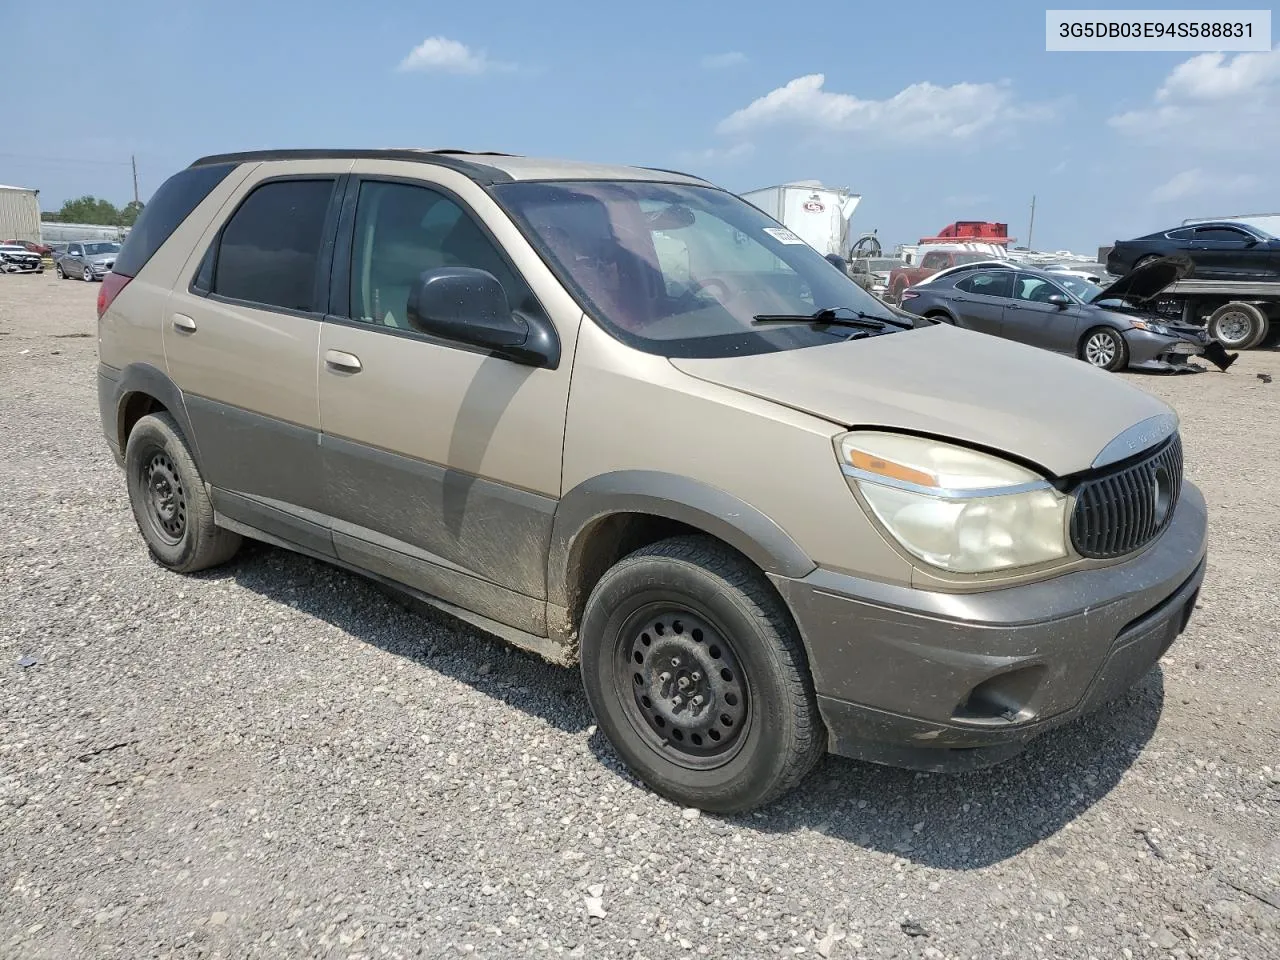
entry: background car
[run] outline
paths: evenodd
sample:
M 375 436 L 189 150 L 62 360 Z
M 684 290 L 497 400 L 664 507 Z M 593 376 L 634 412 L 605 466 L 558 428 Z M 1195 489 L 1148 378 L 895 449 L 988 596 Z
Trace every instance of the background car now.
M 99 241 L 97 242 L 71 242 L 64 253 L 56 259 L 55 265 L 58 276 L 63 279 L 75 277 L 88 281 L 100 280 L 111 271 L 121 247 L 119 242 Z
M 880 298 L 884 298 L 887 294 L 891 272 L 896 268 L 903 265 L 901 259 L 889 257 L 856 257 L 849 263 L 849 276 L 862 287 Z
M 1130 240 L 1117 241 L 1108 254 L 1106 268 L 1111 275 L 1122 276 L 1135 268 L 1159 258 L 1178 255 L 1187 257 L 1194 265 L 1196 280 L 1208 280 L 1280 282 L 1280 240 L 1257 227 L 1234 221 L 1214 221 L 1184 226 Z
M 31 251 L 20 245 L 0 244 L 0 272 L 9 273 L 42 273 L 44 268 L 41 256 L 37 253 Z
M 49 246 L 29 240 L 9 239 L 0 241 L 0 245 L 7 246 L 21 246 L 30 252 L 35 253 L 43 257 L 51 254 L 52 250 Z
M 1104 289 L 1077 277 L 1039 270 L 1017 269 L 999 265 L 959 271 L 905 290 L 902 307 L 914 314 L 1077 357 L 1095 366 L 1112 371 L 1130 367 L 1167 370 L 1184 367 L 1188 358 L 1204 353 L 1208 338 L 1201 328 L 1171 324 L 1141 308 L 1168 286 L 1191 270 L 1189 262 L 1178 260 L 1162 260 L 1146 265 Z

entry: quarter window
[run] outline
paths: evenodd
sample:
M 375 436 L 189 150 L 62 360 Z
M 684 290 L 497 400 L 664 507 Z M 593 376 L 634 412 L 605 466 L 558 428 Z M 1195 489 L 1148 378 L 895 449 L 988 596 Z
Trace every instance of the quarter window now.
M 485 270 L 499 279 L 511 308 L 528 313 L 541 313 L 530 289 L 503 257 L 472 217 L 453 200 L 435 190 L 396 182 L 365 181 L 361 184 L 357 207 L 351 269 L 350 318 L 394 328 L 408 329 L 407 308 L 410 293 L 421 272 L 441 267 L 464 266 Z
M 335 180 L 286 180 L 269 182 L 252 191 L 222 230 L 213 266 L 210 292 L 217 296 L 296 311 L 313 312 L 317 309 L 316 292 L 320 250 Z
M 963 279 L 956 284 L 957 289 L 977 295 L 1001 297 L 1010 297 L 1012 287 L 1012 273 L 1008 271 L 995 271 L 974 274 Z

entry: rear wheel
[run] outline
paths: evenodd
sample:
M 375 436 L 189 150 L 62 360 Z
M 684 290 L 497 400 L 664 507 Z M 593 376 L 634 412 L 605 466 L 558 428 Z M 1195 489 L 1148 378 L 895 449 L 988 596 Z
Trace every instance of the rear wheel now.
M 1266 315 L 1258 308 L 1252 304 L 1240 302 L 1231 302 L 1220 307 L 1212 313 L 1208 321 L 1207 328 L 1210 337 L 1216 340 L 1229 350 L 1244 350 L 1253 348 L 1266 338 L 1269 331 L 1269 324 Z
M 803 648 L 787 610 L 762 574 L 742 557 L 708 537 L 672 538 L 637 551 L 607 571 L 590 595 L 583 618 L 581 666 L 587 697 L 600 726 L 629 768 L 656 792 L 681 805 L 729 814 L 764 805 L 796 786 L 822 756 L 825 742 Z
M 150 551 L 162 565 L 177 572 L 191 573 L 223 563 L 234 555 L 242 540 L 239 535 L 216 526 L 212 507 L 204 483 L 186 442 L 173 418 L 167 412 L 142 417 L 130 433 L 126 446 L 125 463 L 130 500 L 138 526 Z
M 1129 357 L 1128 345 L 1120 333 L 1108 327 L 1099 327 L 1086 332 L 1080 343 L 1079 357 L 1091 365 L 1111 371 L 1121 370 L 1127 366 Z

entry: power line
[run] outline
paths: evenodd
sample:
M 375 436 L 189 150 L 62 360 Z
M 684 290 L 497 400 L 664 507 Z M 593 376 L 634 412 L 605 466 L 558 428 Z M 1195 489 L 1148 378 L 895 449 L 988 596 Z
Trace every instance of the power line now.
M 46 157 L 5 152 L 0 152 L 0 158 L 6 158 L 38 162 L 53 163 L 65 163 L 110 166 L 130 166 L 132 161 L 119 161 L 99 160 L 84 158 L 68 158 Z

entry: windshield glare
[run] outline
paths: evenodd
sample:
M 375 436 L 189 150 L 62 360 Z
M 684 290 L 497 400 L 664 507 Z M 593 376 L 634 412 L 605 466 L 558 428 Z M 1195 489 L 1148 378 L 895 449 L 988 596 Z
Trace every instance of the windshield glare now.
M 578 182 L 518 182 L 494 187 L 495 195 L 543 253 L 568 287 L 579 295 L 589 313 L 623 341 L 645 351 L 673 357 L 724 356 L 802 348 L 850 338 L 849 328 L 816 326 L 809 322 L 758 327 L 753 317 L 763 314 L 809 315 L 822 308 L 842 307 L 893 320 L 893 315 L 880 302 L 810 246 L 742 199 L 716 188 L 640 181 L 586 181 Z
M 118 253 L 120 249 L 120 244 L 113 242 L 97 242 L 84 244 L 85 253 L 89 255 L 98 255 L 112 253 Z

